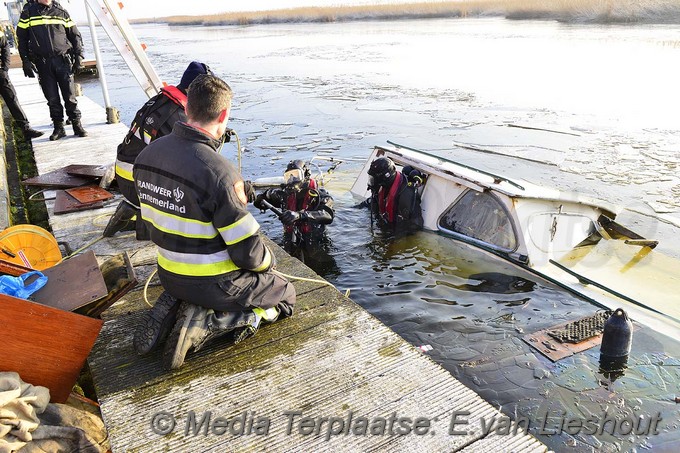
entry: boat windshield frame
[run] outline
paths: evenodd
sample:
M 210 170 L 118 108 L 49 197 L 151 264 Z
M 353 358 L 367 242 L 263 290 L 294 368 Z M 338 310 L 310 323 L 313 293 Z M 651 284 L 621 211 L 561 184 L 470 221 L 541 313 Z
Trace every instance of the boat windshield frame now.
M 492 191 L 479 192 L 473 189 L 469 188 L 464 191 L 446 208 L 442 211 L 437 220 L 437 227 L 438 231 L 457 238 L 463 238 L 467 241 L 470 241 L 498 251 L 504 254 L 511 254 L 517 251 L 521 244 L 515 220 L 510 210 L 499 196 Z M 506 248 L 490 242 L 485 241 L 481 239 L 470 236 L 463 233 L 446 228 L 442 226 L 442 220 L 452 209 L 458 205 L 463 198 L 467 196 L 471 192 L 480 193 L 491 197 L 502 209 L 509 222 L 512 229 L 514 244 L 514 248 Z

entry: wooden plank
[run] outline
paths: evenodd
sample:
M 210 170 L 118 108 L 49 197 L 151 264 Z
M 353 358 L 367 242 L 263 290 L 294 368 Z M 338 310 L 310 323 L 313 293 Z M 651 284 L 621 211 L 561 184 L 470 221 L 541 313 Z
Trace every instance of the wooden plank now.
M 136 286 L 138 282 L 127 252 L 124 253 L 110 259 L 105 262 L 100 268 L 107 288 L 108 294 L 104 297 L 81 307 L 75 310 L 78 314 L 99 318 L 102 313 Z
M 105 174 L 107 170 L 108 165 L 70 165 L 64 168 L 67 173 L 71 175 L 88 177 L 95 178 L 102 178 Z
M 255 337 L 237 345 L 215 343 L 196 354 L 190 354 L 183 368 L 170 372 L 162 371 L 157 354 L 142 358 L 135 356 L 129 337 L 119 335 L 135 324 L 133 318 L 119 318 L 114 322 L 107 322 L 89 360 L 114 451 L 168 450 L 225 451 L 325 451 L 332 448 L 341 451 L 454 451 L 483 437 L 481 431 L 455 436 L 447 435 L 448 422 L 455 410 L 469 411 L 469 425 L 479 426 L 481 418 L 499 417 L 501 413 L 359 307 L 336 293 L 335 300 L 291 318 L 264 327 Z M 323 436 L 302 436 L 295 430 L 285 433 L 287 421 L 283 414 L 289 410 L 302 410 L 306 415 L 347 417 L 350 411 L 357 417 L 388 417 L 395 412 L 402 416 L 424 416 L 433 419 L 435 428 L 428 436 L 335 436 L 327 442 Z M 267 436 L 204 436 L 182 435 L 188 409 L 200 416 L 209 411 L 224 418 L 233 418 L 246 412 L 271 419 L 271 429 Z M 172 435 L 161 437 L 154 434 L 148 422 L 148 413 L 167 412 L 177 419 L 177 427 Z M 101 391 L 100 384 L 108 380 L 110 392 Z M 120 360 L 112 365 L 108 360 Z
M 102 326 L 102 321 L 17 298 L 0 294 L 0 336 L 3 346 L 3 351 L 0 355 L 0 371 L 16 371 L 25 382 L 46 387 L 50 390 L 51 402 L 62 403 L 66 401 Z
M 73 311 L 107 295 L 108 291 L 94 252 L 90 251 L 65 260 L 58 264 L 41 272 L 49 278 L 47 284 L 30 297 L 34 302 L 67 311 Z
M 25 273 L 32 271 L 33 269 L 25 267 L 15 263 L 1 259 L 0 260 L 0 274 L 4 274 L 14 276 L 19 276 Z
M 531 452 L 540 453 L 549 452 L 548 448 L 535 438 L 528 435 L 521 436 L 507 435 L 497 435 L 493 429 L 490 434 L 484 438 L 477 441 L 461 450 L 461 453 L 477 453 L 500 452 Z
M 138 357 L 132 348 L 132 335 L 121 336 L 119 332 L 133 332 L 144 313 L 149 308 L 142 300 L 142 291 L 134 292 L 133 302 L 124 299 L 122 304 L 112 308 L 116 315 L 112 320 L 106 312 L 106 323 L 89 359 L 90 365 L 97 388 L 97 394 L 100 399 L 120 391 L 129 391 L 151 385 L 160 385 L 168 379 L 168 373 L 162 369 L 159 356 L 154 354 L 144 357 Z M 289 337 L 315 329 L 335 316 L 334 312 L 339 303 L 339 293 L 320 292 L 320 298 L 314 292 L 309 296 L 321 301 L 322 309 L 312 316 L 300 312 L 291 318 L 267 326 L 247 341 L 235 346 L 226 339 L 187 356 L 187 363 L 173 374 L 195 374 L 201 367 L 234 361 L 235 357 L 245 352 L 255 355 L 260 347 L 287 341 Z M 152 304 L 159 292 L 149 297 Z M 109 379 L 114 374 L 117 379 Z
M 38 176 L 26 179 L 21 182 L 24 185 L 45 187 L 52 188 L 67 188 L 76 187 L 91 183 L 91 179 L 83 177 L 71 175 L 67 173 L 62 168 L 48 173 L 42 174 Z

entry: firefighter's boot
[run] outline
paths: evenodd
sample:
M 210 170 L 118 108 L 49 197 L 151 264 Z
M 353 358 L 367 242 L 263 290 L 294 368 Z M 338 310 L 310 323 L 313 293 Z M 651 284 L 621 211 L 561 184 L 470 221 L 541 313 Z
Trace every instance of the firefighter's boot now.
M 54 129 L 52 133 L 49 137 L 50 141 L 55 141 L 66 136 L 66 134 L 63 121 L 55 121 L 54 124 Z
M 177 313 L 181 302 L 169 294 L 165 290 L 159 297 L 153 307 L 145 313 L 134 334 L 133 343 L 136 352 L 140 355 L 145 355 L 157 348 L 167 337 L 176 322 Z
M 163 356 L 163 363 L 165 368 L 170 370 L 179 368 L 183 363 L 187 353 L 192 349 L 196 352 L 213 340 L 231 333 L 235 342 L 245 338 L 237 339 L 235 335 L 245 328 L 251 332 L 248 336 L 252 336 L 258 328 L 261 318 L 252 311 L 224 312 L 218 312 L 204 307 L 182 302 L 177 315 L 177 320 L 167 339 Z
M 84 129 L 80 120 L 81 119 L 73 119 L 72 122 L 72 126 L 74 134 L 75 135 L 79 137 L 87 137 L 88 135 L 87 131 Z

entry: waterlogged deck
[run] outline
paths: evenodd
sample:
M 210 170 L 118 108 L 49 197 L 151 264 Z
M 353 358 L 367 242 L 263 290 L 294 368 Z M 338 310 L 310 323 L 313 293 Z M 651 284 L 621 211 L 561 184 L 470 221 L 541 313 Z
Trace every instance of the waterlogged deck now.
M 318 283 L 297 281 L 298 308 L 295 316 L 264 327 L 253 337 L 238 345 L 217 342 L 198 353 L 190 354 L 182 368 L 172 372 L 162 370 L 158 353 L 140 359 L 132 349 L 131 335 L 146 307 L 141 285 L 104 313 L 105 324 L 88 359 L 113 451 L 433 451 L 546 451 L 545 447 L 530 435 L 498 432 L 483 433 L 482 419 L 487 427 L 503 415 L 454 378 L 450 374 L 334 288 Z M 37 83 L 11 71 L 19 96 L 33 126 L 48 133 L 32 143 L 40 174 L 71 164 L 102 164 L 114 162 L 116 146 L 126 131 L 125 125 L 105 125 L 105 110 L 85 97 L 78 98 L 89 138 L 68 137 L 56 142 L 49 142 L 50 123 L 47 108 Z M 104 208 L 59 216 L 52 215 L 52 201 L 47 202 L 53 234 L 70 250 L 76 250 L 97 239 L 118 201 Z M 131 234 L 120 234 L 90 246 L 101 262 L 126 250 L 142 283 L 155 267 L 154 248 L 148 243 L 135 241 Z M 279 271 L 307 278 L 319 278 L 311 270 L 270 243 L 277 256 Z M 153 301 L 161 289 L 156 286 L 149 289 L 149 299 Z

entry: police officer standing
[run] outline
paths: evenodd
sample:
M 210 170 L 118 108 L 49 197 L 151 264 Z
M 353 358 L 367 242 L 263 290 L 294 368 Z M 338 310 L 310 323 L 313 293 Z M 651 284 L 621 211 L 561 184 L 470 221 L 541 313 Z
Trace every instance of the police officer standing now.
M 37 70 L 40 85 L 49 106 L 51 118 L 54 124 L 54 130 L 50 137 L 53 142 L 67 135 L 64 129 L 64 113 L 60 98 L 60 91 L 63 98 L 67 116 L 71 121 L 75 136 L 86 137 L 87 133 L 83 128 L 81 122 L 81 113 L 77 106 L 73 73 L 81 69 L 83 50 L 81 35 L 69 14 L 58 2 L 51 0 L 38 0 L 25 4 L 16 29 L 19 50 L 25 76 L 33 78 Z
M 12 116 L 17 124 L 22 130 L 25 138 L 30 139 L 42 136 L 43 132 L 32 129 L 26 116 L 18 101 L 15 90 L 8 75 L 8 71 L 10 63 L 10 46 L 4 30 L 0 30 L 0 52 L 1 56 L 0 61 L 0 95 L 5 102 Z

